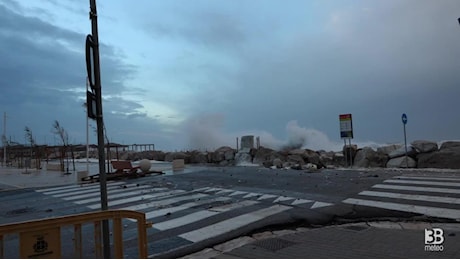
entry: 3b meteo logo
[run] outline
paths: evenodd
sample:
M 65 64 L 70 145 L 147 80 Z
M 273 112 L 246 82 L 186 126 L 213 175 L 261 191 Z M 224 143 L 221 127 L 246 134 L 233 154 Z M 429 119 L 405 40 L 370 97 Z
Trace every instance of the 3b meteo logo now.
M 444 238 L 443 234 L 444 234 L 443 230 L 440 228 L 434 228 L 432 229 L 425 229 L 425 248 L 424 246 L 425 251 L 437 252 L 441 252 L 444 248 L 442 244 L 444 242 Z

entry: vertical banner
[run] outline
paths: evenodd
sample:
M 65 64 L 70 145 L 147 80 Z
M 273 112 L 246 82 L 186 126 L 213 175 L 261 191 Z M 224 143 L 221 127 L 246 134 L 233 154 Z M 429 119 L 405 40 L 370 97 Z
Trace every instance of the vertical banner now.
M 344 139 L 353 139 L 353 135 L 352 118 L 352 114 L 341 114 L 340 116 L 339 114 L 340 126 L 340 130 L 341 138 Z

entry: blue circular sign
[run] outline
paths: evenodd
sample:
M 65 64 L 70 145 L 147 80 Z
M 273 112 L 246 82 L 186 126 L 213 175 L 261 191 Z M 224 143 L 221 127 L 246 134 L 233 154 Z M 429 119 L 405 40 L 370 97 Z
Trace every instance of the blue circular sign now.
M 407 116 L 404 112 L 402 115 L 402 120 L 403 124 L 407 124 Z

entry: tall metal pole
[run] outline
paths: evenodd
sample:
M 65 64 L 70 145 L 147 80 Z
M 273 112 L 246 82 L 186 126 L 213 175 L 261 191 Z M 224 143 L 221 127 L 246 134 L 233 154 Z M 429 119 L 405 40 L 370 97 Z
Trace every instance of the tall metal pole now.
M 404 131 L 404 135 L 405 149 L 405 154 L 406 168 L 410 168 L 408 166 L 408 158 L 407 145 L 406 130 L 406 124 L 403 124 Z
M 4 114 L 3 135 L 2 139 L 4 148 L 4 155 L 3 162 L 5 166 L 6 164 L 6 112 L 4 112 Z
M 96 99 L 96 118 L 97 126 L 99 170 L 99 176 L 101 199 L 101 210 L 107 210 L 108 208 L 107 194 L 106 175 L 105 169 L 104 138 L 103 117 L 102 104 L 101 83 L 100 70 L 99 49 L 98 32 L 97 17 L 96 0 L 90 0 L 90 15 L 94 48 L 94 84 L 94 88 Z M 102 224 L 103 238 L 103 246 L 104 258 L 110 258 L 110 242 L 109 225 L 108 220 L 104 220 Z
M 89 118 L 90 117 L 86 116 L 86 176 L 89 176 Z M 88 77 L 86 80 L 86 91 L 90 90 L 89 89 L 88 86 Z M 89 105 L 87 104 L 86 103 L 86 107 L 87 111 L 89 109 Z

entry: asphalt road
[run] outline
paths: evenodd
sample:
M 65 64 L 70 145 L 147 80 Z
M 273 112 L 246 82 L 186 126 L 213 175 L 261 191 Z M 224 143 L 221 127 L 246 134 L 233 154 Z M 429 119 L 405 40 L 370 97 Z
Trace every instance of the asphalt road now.
M 409 218 L 436 221 L 457 221 L 459 195 L 449 186 L 455 186 L 460 180 L 460 175 L 455 172 L 430 172 L 378 170 L 323 170 L 315 172 L 309 172 L 293 170 L 275 170 L 256 167 L 209 167 L 204 170 L 190 171 L 168 175 L 153 176 L 110 183 L 109 194 L 109 209 L 132 209 L 145 212 L 148 219 L 154 223 L 153 228 L 148 229 L 149 249 L 150 256 L 156 258 L 176 258 L 240 236 L 263 230 L 272 230 L 295 226 L 326 225 L 332 223 L 373 219 L 399 220 Z M 1 224 L 94 211 L 99 209 L 98 184 L 91 186 L 67 185 L 59 189 L 47 188 L 10 189 L 1 186 L 0 201 L 3 210 L 0 214 Z M 124 221 L 125 258 L 136 258 L 135 227 L 134 222 Z M 420 191 L 409 189 L 407 185 L 415 185 L 425 191 L 429 186 L 436 190 L 430 195 L 419 195 Z M 11 238 L 4 243 L 9 247 L 10 258 L 16 258 L 13 252 L 18 238 Z M 417 201 L 418 205 L 408 207 L 404 206 L 409 199 Z M 395 187 L 406 189 L 403 193 L 387 192 Z M 65 231 L 63 236 L 72 239 L 72 232 Z M 86 249 L 84 257 L 91 257 L 91 249 Z M 450 197 L 448 201 L 437 201 L 436 198 Z M 92 235 L 84 241 L 92 243 Z M 70 243 L 64 245 L 70 253 Z M 73 257 L 68 251 L 64 257 Z M 371 205 L 365 205 L 369 200 Z

